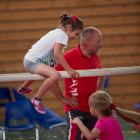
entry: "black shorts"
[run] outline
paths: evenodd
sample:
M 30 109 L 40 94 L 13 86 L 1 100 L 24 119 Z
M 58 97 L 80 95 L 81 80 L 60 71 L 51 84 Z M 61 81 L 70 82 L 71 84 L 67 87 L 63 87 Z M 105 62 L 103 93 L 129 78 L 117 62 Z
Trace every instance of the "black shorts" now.
M 67 136 L 67 140 L 81 140 L 81 132 L 80 130 L 76 124 L 72 124 L 71 121 L 76 117 L 78 117 L 89 130 L 91 131 L 94 127 L 97 121 L 97 117 L 92 116 L 91 113 L 84 112 L 79 110 L 71 110 L 65 113 L 66 117 L 67 125 L 67 132 L 66 130 Z M 87 140 L 85 137 L 84 140 Z M 94 140 L 96 140 L 95 138 Z

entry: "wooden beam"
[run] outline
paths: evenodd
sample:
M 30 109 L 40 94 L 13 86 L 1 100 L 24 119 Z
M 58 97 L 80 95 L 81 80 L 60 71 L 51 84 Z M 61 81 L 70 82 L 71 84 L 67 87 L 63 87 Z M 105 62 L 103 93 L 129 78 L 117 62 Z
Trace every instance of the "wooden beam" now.
M 99 69 L 83 70 L 77 70 L 78 73 L 79 71 L 80 77 L 85 77 L 100 76 L 117 75 L 125 74 L 129 74 L 140 73 L 140 66 L 136 66 L 134 67 L 125 67 L 109 68 Z M 16 73 L 14 74 L 0 74 L 0 82 L 17 81 L 34 80 L 42 80 L 48 78 L 37 74 L 23 73 Z M 60 71 L 61 77 L 62 78 L 70 78 L 70 75 L 65 71 Z

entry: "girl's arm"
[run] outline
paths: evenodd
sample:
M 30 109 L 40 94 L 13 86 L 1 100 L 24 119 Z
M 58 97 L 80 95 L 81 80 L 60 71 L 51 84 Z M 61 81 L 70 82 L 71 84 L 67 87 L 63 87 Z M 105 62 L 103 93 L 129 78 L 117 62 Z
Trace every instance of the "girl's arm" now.
M 91 130 L 90 132 L 88 129 L 77 116 L 75 119 L 74 117 L 74 121 L 73 119 L 72 123 L 77 124 L 83 134 L 87 139 L 91 140 L 98 137 L 101 132 L 98 128 L 93 128 L 92 132 Z
M 76 76 L 77 74 L 79 78 L 79 73 L 72 69 L 68 64 L 64 58 L 61 52 L 62 52 L 63 47 L 64 45 L 60 43 L 56 43 L 54 51 L 54 56 L 62 66 L 68 73 L 69 75 L 70 73 L 71 78 L 76 78 Z

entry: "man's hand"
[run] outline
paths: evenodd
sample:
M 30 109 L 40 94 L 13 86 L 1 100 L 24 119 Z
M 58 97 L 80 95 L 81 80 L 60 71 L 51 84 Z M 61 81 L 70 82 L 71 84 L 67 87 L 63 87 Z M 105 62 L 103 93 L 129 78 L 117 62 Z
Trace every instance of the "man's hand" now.
M 66 104 L 72 107 L 73 108 L 78 107 L 79 106 L 78 99 L 76 97 L 72 98 L 65 98 L 67 97 L 64 98 L 61 100 L 63 104 Z

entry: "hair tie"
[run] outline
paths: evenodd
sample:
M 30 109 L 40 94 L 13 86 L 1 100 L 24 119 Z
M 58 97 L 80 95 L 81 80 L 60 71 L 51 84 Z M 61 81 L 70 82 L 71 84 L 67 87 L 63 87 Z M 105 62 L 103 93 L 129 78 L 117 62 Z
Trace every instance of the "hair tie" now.
M 113 109 L 117 106 L 113 103 L 111 103 L 110 106 L 111 109 Z
M 76 22 L 77 17 L 75 16 L 73 16 L 72 19 L 72 21 Z

